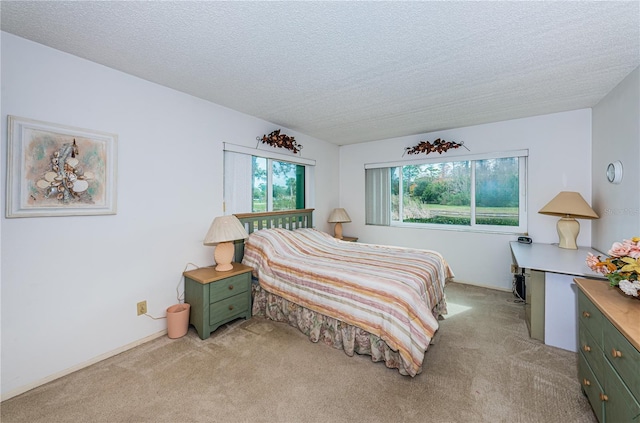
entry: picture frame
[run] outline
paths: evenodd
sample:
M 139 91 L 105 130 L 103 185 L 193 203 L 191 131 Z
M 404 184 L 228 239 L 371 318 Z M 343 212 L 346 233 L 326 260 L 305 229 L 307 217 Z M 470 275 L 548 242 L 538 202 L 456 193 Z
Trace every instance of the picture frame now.
M 9 115 L 7 129 L 8 129 L 6 207 L 6 218 L 93 215 L 116 215 L 117 183 L 117 135 L 99 131 L 68 126 Z

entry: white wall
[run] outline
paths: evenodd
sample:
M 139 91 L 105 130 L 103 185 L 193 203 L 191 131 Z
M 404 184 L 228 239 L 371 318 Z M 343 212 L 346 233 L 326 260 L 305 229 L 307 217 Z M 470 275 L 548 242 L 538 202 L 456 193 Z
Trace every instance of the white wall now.
M 272 124 L 5 33 L 1 33 L 2 131 L 2 167 L 6 162 L 7 114 L 119 134 L 117 215 L 1 219 L 2 377 L 2 396 L 7 398 L 48 378 L 163 331 L 166 327 L 165 321 L 136 316 L 136 302 L 147 299 L 150 315 L 164 316 L 166 308 L 176 302 L 176 287 L 181 281 L 181 274 L 188 262 L 202 266 L 211 264 L 213 249 L 202 245 L 202 240 L 213 218 L 222 214 L 223 141 L 255 148 L 257 138 L 279 127 Z M 330 230 L 325 218 L 338 203 L 338 147 L 283 128 L 283 132 L 293 136 L 304 146 L 303 157 L 316 159 L 315 219 L 318 229 Z M 2 168 L 1 196 L 4 208 L 6 174 Z
M 557 218 L 536 213 L 560 191 L 578 191 L 589 203 L 591 196 L 591 109 L 583 109 L 574 111 L 442 131 L 341 147 L 340 156 L 340 205 L 347 209 L 353 222 L 344 225 L 344 234 L 360 237 L 361 242 L 379 243 L 439 250 L 454 269 L 457 281 L 503 289 L 511 289 L 510 265 L 512 261 L 508 242 L 517 238 L 516 234 L 494 234 L 425 229 L 370 226 L 365 225 L 364 204 L 364 164 L 402 160 L 403 150 L 423 140 L 432 141 L 439 138 L 449 141 L 463 141 L 470 151 L 461 148 L 443 153 L 442 158 L 490 152 L 528 149 L 528 233 L 537 243 L 558 243 L 556 227 Z M 580 246 L 591 246 L 591 221 L 581 220 L 581 231 L 577 241 Z
M 640 71 L 638 67 L 593 108 L 593 159 L 592 163 L 593 209 L 602 217 L 593 223 L 593 247 L 606 253 L 614 242 L 640 235 Z M 623 163 L 623 181 L 619 184 L 610 184 L 606 178 L 606 170 L 608 163 L 619 160 Z

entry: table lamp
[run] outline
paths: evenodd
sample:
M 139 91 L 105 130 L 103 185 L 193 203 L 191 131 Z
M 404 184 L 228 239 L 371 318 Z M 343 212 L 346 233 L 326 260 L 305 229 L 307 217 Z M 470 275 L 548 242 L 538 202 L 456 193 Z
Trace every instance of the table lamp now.
M 212 223 L 202 244 L 210 246 L 212 245 L 216 246 L 214 253 L 214 259 L 217 265 L 215 268 L 216 271 L 229 271 L 233 269 L 232 262 L 234 251 L 234 245 L 233 241 L 248 238 L 248 234 L 239 220 L 233 215 L 217 216 Z
M 328 220 L 329 223 L 335 223 L 334 233 L 334 237 L 338 239 L 343 239 L 342 223 L 352 222 L 349 216 L 344 208 L 335 208 L 331 213 Z
M 557 216 L 561 217 L 557 224 L 557 230 L 559 237 L 559 247 L 567 249 L 577 249 L 576 240 L 580 230 L 580 226 L 576 218 L 589 219 L 597 219 L 599 217 L 591 208 L 581 195 L 577 192 L 562 191 L 538 212 L 542 214 Z

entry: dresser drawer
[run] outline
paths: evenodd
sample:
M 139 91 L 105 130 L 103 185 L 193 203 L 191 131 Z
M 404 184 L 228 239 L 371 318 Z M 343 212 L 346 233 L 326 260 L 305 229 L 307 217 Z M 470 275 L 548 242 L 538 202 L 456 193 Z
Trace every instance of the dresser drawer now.
M 217 323 L 230 318 L 237 314 L 246 313 L 250 306 L 250 296 L 245 292 L 211 304 L 210 307 L 210 325 L 214 325 Z
M 588 299 L 582 291 L 578 291 L 578 312 L 579 324 L 586 328 L 594 338 L 597 344 L 602 348 L 602 333 L 604 320 L 606 320 L 598 308 L 594 305 L 592 301 Z
M 604 406 L 600 398 L 600 394 L 604 391 L 600 385 L 597 378 L 596 378 L 581 351 L 578 354 L 578 373 L 579 379 L 582 389 L 588 398 L 593 410 L 596 415 L 599 422 L 603 422 L 603 416 Z
M 604 338 L 603 352 L 607 356 L 608 360 L 619 375 L 636 398 L 640 398 L 640 354 L 630 342 L 608 321 L 605 322 L 603 338 Z
M 579 326 L 579 350 L 589 365 L 598 380 L 603 380 L 603 372 L 604 358 L 601 349 L 589 331 L 582 325 Z
M 604 391 L 606 395 L 606 401 L 604 401 L 606 421 L 615 423 L 620 422 L 637 422 L 640 415 L 640 406 L 632 394 L 625 385 L 611 365 L 607 362 L 605 365 L 605 382 Z M 636 375 L 632 375 L 636 379 Z
M 238 275 L 215 282 L 210 284 L 210 302 L 213 303 L 246 291 L 250 288 L 250 273 L 244 273 L 239 275 Z

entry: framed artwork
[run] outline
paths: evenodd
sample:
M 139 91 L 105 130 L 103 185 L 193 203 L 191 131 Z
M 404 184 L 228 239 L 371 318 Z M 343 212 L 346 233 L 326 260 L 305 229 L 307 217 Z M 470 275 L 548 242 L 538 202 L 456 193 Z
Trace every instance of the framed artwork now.
M 66 126 L 8 115 L 8 129 L 6 211 L 6 218 L 53 216 L 92 215 L 116 214 L 117 135 L 103 132 Z

